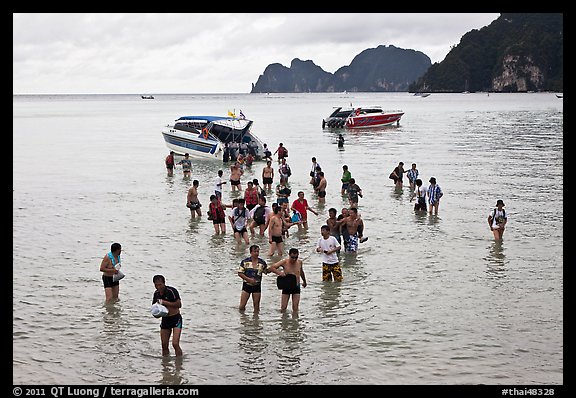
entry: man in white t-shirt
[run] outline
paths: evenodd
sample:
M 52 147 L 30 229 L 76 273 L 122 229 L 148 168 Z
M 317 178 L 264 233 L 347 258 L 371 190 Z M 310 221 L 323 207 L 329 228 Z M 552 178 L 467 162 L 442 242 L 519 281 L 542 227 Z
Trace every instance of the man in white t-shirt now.
M 222 169 L 218 171 L 218 176 L 215 178 L 214 183 L 214 188 L 215 194 L 217 198 L 220 203 L 222 200 L 222 184 L 228 183 L 222 179 L 223 173 Z
M 237 207 L 233 207 L 230 212 L 229 219 L 232 225 L 234 236 L 238 244 L 242 242 L 242 238 L 246 244 L 249 244 L 249 239 L 247 229 L 247 225 L 249 210 L 245 206 L 245 200 L 241 198 L 237 200 Z
M 343 278 L 337 254 L 336 254 L 341 247 L 335 237 L 330 234 L 330 227 L 324 224 L 321 228 L 321 237 L 318 241 L 316 251 L 322 253 L 322 281 L 330 281 L 332 280 L 340 282 Z

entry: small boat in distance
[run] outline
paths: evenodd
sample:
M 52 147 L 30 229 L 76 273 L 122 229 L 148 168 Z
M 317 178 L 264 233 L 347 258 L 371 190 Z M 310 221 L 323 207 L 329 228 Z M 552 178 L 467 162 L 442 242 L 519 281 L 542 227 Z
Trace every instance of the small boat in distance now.
M 563 98 L 563 94 L 556 94 L 556 97 L 559 98 Z
M 144 99 L 154 99 L 154 96 L 150 95 L 141 95 L 141 98 Z
M 378 127 L 390 125 L 394 123 L 398 124 L 404 112 L 400 110 L 388 111 L 384 110 L 379 106 L 372 106 L 370 107 L 351 107 L 349 108 L 337 107 L 327 118 L 322 120 L 322 128 L 341 128 L 345 127 L 350 129 L 357 128 Z
M 181 156 L 188 152 L 191 157 L 207 158 L 223 160 L 225 146 L 243 153 L 252 152 L 256 160 L 264 159 L 264 146 L 260 139 L 250 132 L 253 121 L 243 118 L 220 116 L 182 116 L 173 123 L 166 126 L 162 133 L 167 147 Z
M 415 94 L 414 92 L 414 96 L 419 96 L 424 98 L 429 96 L 431 93 L 420 92 L 416 92 Z

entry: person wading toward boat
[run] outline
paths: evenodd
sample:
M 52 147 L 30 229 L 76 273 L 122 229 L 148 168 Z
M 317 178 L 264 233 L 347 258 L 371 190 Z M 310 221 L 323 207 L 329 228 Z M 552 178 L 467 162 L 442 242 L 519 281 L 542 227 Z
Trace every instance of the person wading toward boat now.
M 169 356 L 169 341 L 172 334 L 172 345 L 175 351 L 175 355 L 178 357 L 183 355 L 180 345 L 180 340 L 183 324 L 182 317 L 180 313 L 181 303 L 180 295 L 174 287 L 166 286 L 164 275 L 154 275 L 153 282 L 156 289 L 153 295 L 152 305 L 157 302 L 168 309 L 168 314 L 162 318 L 160 326 L 160 332 L 162 351 L 163 356 Z
M 165 162 L 166 167 L 168 176 L 173 176 L 173 170 L 175 165 L 174 156 L 174 151 L 170 151 L 169 155 L 166 157 Z
M 110 252 L 103 257 L 100 267 L 100 271 L 103 273 L 102 278 L 104 286 L 106 302 L 109 303 L 118 299 L 119 293 L 119 281 L 114 281 L 114 275 L 119 272 L 121 265 L 120 255 L 122 249 L 120 243 L 112 243 Z

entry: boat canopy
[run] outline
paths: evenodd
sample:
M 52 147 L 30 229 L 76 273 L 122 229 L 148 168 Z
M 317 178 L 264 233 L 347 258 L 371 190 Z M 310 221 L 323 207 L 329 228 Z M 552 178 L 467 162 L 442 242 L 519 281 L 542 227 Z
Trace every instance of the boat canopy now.
M 178 119 L 176 119 L 176 121 L 185 120 L 193 121 L 194 120 L 204 120 L 208 122 L 212 122 L 220 120 L 238 120 L 237 118 L 221 116 L 183 116 Z

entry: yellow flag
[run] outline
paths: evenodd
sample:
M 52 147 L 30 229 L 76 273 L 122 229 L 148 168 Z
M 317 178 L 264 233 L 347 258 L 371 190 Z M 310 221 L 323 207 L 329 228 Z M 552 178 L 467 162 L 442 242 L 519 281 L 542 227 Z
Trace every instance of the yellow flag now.
M 235 113 L 228 110 L 228 116 L 235 118 L 236 118 L 236 115 L 234 114 Z

